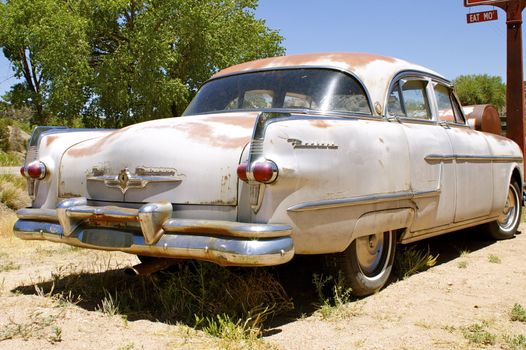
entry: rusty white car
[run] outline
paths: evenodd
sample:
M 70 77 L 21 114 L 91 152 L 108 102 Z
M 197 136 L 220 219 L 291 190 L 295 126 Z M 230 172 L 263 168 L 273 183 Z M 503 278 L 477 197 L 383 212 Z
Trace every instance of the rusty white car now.
M 496 239 L 513 237 L 519 224 L 523 198 L 523 156 L 518 146 L 507 138 L 470 129 L 449 81 L 431 70 L 399 59 L 365 54 L 339 53 L 296 55 L 264 59 L 237 65 L 218 72 L 202 86 L 182 117 L 149 121 L 117 130 L 75 129 L 39 127 L 33 132 L 22 173 L 27 177 L 33 207 L 19 210 L 14 232 L 20 239 L 45 240 L 86 248 L 123 251 L 140 256 L 146 262 L 148 257 L 204 260 L 227 266 L 268 266 L 286 263 L 296 255 L 323 254 L 330 256 L 356 295 L 367 295 L 380 289 L 390 276 L 397 244 L 411 242 L 480 224 Z

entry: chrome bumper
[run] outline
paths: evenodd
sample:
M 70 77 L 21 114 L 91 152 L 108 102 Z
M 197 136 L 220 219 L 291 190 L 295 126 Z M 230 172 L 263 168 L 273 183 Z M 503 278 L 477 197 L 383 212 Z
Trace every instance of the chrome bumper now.
M 29 240 L 46 240 L 80 247 L 104 250 L 122 251 L 133 254 L 158 257 L 205 260 L 221 265 L 250 266 L 269 266 L 285 263 L 292 259 L 294 250 L 290 226 L 275 224 L 258 224 L 211 220 L 196 220 L 171 218 L 171 205 L 167 203 L 149 203 L 138 209 L 115 207 L 98 207 L 88 206 L 85 198 L 73 198 L 61 202 L 56 209 L 22 209 L 16 212 L 19 219 L 15 224 L 14 233 L 19 238 Z

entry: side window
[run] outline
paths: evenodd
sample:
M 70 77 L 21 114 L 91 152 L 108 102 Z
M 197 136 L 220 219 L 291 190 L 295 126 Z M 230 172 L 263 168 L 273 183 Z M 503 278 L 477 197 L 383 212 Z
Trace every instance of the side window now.
M 455 118 L 458 123 L 465 124 L 465 120 L 463 115 L 461 111 L 462 110 L 460 105 L 458 101 L 455 96 L 456 95 L 451 94 L 450 96 L 453 103 Z
M 435 94 L 437 103 L 438 111 L 438 121 L 455 122 L 459 122 L 455 117 L 455 113 L 452 102 L 452 97 L 451 92 L 449 88 L 443 85 L 439 84 L 435 84 L 434 89 Z
M 402 108 L 402 104 L 400 94 L 399 84 L 397 83 L 396 83 L 391 92 L 389 96 L 388 103 L 388 112 L 390 115 L 404 117 L 407 116 Z
M 426 88 L 427 82 L 420 80 L 411 80 L 404 83 L 401 88 L 403 100 L 403 104 L 405 111 L 407 117 L 411 118 L 430 119 L 430 115 L 429 110 L 428 101 L 426 93 Z
M 423 80 L 399 80 L 393 87 L 389 95 L 387 109 L 389 114 L 394 116 L 424 119 L 430 119 L 430 112 L 426 90 L 428 82 Z

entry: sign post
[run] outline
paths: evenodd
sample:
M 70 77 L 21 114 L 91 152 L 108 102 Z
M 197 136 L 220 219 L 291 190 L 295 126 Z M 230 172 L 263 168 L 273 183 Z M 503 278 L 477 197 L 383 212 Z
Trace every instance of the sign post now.
M 506 12 L 507 36 L 507 64 L 506 91 L 507 137 L 515 141 L 524 153 L 525 140 L 524 125 L 524 87 L 522 41 L 522 12 L 526 6 L 526 0 L 464 0 L 464 5 L 467 7 L 483 5 L 489 5 L 496 6 L 502 9 Z M 468 16 L 468 23 L 477 23 L 475 22 L 469 22 L 469 14 Z

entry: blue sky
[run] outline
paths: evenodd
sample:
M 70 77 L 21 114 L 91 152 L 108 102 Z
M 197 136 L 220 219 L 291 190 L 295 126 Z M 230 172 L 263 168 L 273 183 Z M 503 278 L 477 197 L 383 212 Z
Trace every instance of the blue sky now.
M 490 6 L 481 6 L 468 9 L 463 6 L 463 0 L 400 0 L 396 1 L 382 0 L 330 0 L 318 1 L 296 0 L 260 0 L 256 16 L 265 19 L 268 26 L 279 31 L 285 37 L 284 46 L 289 54 L 313 52 L 367 52 L 397 57 L 429 67 L 451 79 L 463 74 L 487 74 L 501 76 L 505 81 L 506 63 L 506 34 L 505 13 L 498 8 L 499 20 L 486 23 L 466 24 L 466 13 L 494 9 Z M 12 77 L 12 71 L 7 60 L 0 53 L 0 97 L 17 80 Z

